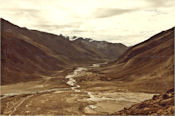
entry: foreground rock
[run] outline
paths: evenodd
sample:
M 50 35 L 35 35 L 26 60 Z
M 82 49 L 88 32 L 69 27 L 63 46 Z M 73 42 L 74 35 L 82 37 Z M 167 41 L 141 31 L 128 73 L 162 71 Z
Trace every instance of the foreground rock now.
M 174 103 L 174 89 L 170 89 L 170 90 L 165 93 L 166 94 L 158 95 L 154 95 L 152 99 L 151 100 L 147 100 L 141 103 L 134 105 L 129 108 L 125 108 L 122 110 L 116 113 L 116 114 L 125 115 L 139 115 L 137 114 L 142 115 L 140 114 L 145 115 L 173 115 L 174 113 L 175 108 Z

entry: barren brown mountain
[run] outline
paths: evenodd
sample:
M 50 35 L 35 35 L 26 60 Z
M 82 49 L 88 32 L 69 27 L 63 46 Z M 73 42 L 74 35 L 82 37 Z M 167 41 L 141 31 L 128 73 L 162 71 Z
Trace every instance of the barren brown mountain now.
M 174 46 L 174 28 L 170 29 L 162 32 L 141 43 L 134 46 L 130 48 L 116 61 L 112 62 L 106 67 L 101 68 L 100 73 L 103 73 L 103 76 L 101 77 L 103 80 L 114 81 L 122 83 L 122 81 L 126 87 L 127 84 L 129 90 L 135 91 L 150 92 L 154 92 L 159 93 L 164 92 L 173 87 L 174 83 L 174 79 L 173 77 L 174 73 L 173 66 L 174 54 L 173 56 Z
M 5 115 L 86 115 L 98 115 L 121 114 L 127 115 L 140 114 L 173 114 L 174 106 L 174 94 L 173 90 L 174 80 L 173 76 L 174 74 L 174 63 L 173 65 L 174 57 L 174 27 L 153 36 L 149 39 L 128 49 L 122 44 L 118 43 L 116 44 L 103 41 L 95 41 L 88 38 L 84 39 L 80 37 L 72 38 L 65 37 L 61 35 L 56 35 L 29 29 L 19 27 L 8 22 L 2 19 L 2 68 L 1 103 L 1 113 Z
M 3 19 L 1 20 L 2 28 L 2 84 L 16 83 L 17 82 L 35 80 L 41 77 L 39 75 L 50 75 L 53 71 L 57 71 L 71 66 L 90 64 L 96 62 L 103 62 L 107 60 L 111 60 L 118 57 L 126 51 L 127 47 L 122 44 L 114 44 L 106 42 L 101 42 L 97 41 L 91 42 L 86 39 L 78 39 L 75 41 L 71 41 L 67 38 L 61 35 L 55 35 L 48 33 L 38 31 L 34 30 L 30 30 L 26 28 L 22 28 L 15 25 Z

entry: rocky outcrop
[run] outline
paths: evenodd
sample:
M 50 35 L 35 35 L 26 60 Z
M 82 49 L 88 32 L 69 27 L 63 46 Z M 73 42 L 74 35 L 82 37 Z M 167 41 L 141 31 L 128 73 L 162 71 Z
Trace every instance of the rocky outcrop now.
M 143 102 L 132 106 L 128 108 L 124 108 L 124 109 L 116 113 L 116 114 L 121 115 L 173 115 L 174 113 L 175 108 L 174 103 L 174 89 L 170 89 L 170 90 L 165 93 L 166 94 L 158 95 L 154 95 L 152 99 L 151 100 L 147 100 Z

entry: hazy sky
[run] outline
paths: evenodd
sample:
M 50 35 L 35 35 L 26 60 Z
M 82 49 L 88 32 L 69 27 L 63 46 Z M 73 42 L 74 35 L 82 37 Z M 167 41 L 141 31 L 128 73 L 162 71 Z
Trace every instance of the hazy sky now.
M 111 42 L 123 43 L 130 46 L 145 40 L 151 36 L 163 30 L 165 30 L 175 26 L 175 0 L 0 0 L 0 17 L 1 17 L 17 25 L 31 29 L 36 29 L 53 33 L 58 34 L 62 33 L 63 35 L 89 37 L 93 39 L 100 40 L 105 40 Z

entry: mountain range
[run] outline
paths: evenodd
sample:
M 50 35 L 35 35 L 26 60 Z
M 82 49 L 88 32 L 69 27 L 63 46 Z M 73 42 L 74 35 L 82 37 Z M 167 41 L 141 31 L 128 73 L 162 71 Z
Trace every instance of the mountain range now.
M 174 114 L 174 33 L 175 28 L 173 28 L 163 31 L 136 45 L 128 47 L 120 43 L 111 43 L 104 41 L 97 41 L 90 38 L 75 37 L 70 37 L 43 32 L 36 30 L 32 30 L 15 25 L 1 18 L 1 30 L 2 54 L 1 61 L 2 67 L 1 86 L 4 94 L 1 96 L 2 100 L 2 107 L 1 112 L 8 115 L 17 114 L 55 114 L 53 115 L 73 114 L 80 115 L 85 114 L 89 115 L 96 114 L 133 115 L 147 115 L 151 115 Z
M 98 62 L 102 62 L 115 59 L 122 55 L 127 49 L 127 46 L 120 43 L 111 43 L 104 41 L 93 41 L 88 38 L 84 38 L 80 37 L 73 41 L 66 37 L 62 35 L 56 35 L 48 33 L 35 30 L 28 30 L 30 29 L 20 27 L 9 22 L 1 18 L 2 42 L 2 84 L 7 84 L 25 81 L 29 81 L 39 79 L 41 75 L 48 75 L 55 71 L 61 70 L 70 67 Z

